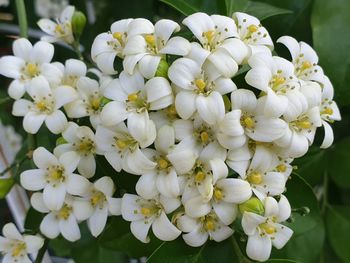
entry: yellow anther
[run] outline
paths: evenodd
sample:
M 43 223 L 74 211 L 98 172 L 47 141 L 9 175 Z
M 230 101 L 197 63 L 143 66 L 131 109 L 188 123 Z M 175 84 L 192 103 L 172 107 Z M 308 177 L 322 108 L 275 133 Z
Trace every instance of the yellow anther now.
M 206 220 L 205 224 L 205 228 L 207 231 L 211 231 L 215 229 L 215 222 L 213 220 L 209 219 L 210 220 Z
M 58 217 L 61 219 L 67 220 L 69 218 L 72 208 L 65 204 L 59 211 L 58 213 Z
M 302 64 L 302 69 L 308 69 L 312 67 L 312 64 L 308 61 L 304 61 Z
M 287 168 L 285 164 L 279 164 L 276 168 L 278 172 L 285 172 Z
M 202 171 L 198 171 L 195 175 L 195 181 L 198 182 L 198 183 L 203 181 L 205 177 L 205 173 Z
M 122 40 L 123 42 L 122 38 L 123 34 L 120 32 L 114 32 L 112 35 L 114 39 L 118 40 L 121 44 Z
M 321 114 L 332 115 L 333 113 L 333 109 L 331 108 L 325 107 L 321 112 Z
M 166 169 L 167 168 L 169 164 L 168 161 L 162 158 L 161 157 L 158 161 L 158 167 L 162 169 Z
M 202 92 L 205 90 L 206 84 L 204 80 L 202 79 L 196 79 L 195 82 L 195 84 L 199 91 Z
M 253 128 L 255 126 L 255 122 L 253 118 L 249 117 L 245 117 L 243 121 L 244 122 L 244 126 L 248 128 L 249 129 Z
M 26 72 L 29 74 L 27 75 L 34 76 L 38 74 L 38 68 L 36 64 L 34 63 L 28 63 L 26 67 Z
M 203 131 L 200 133 L 200 137 L 203 144 L 204 143 L 208 142 L 209 138 L 209 134 L 205 131 Z
M 60 24 L 57 24 L 55 27 L 55 31 L 54 29 L 55 32 L 61 34 L 62 36 L 65 32 L 63 28 Z
M 118 139 L 116 142 L 117 146 L 119 149 L 123 149 L 127 147 L 127 143 L 125 141 Z
M 208 31 L 204 33 L 203 33 L 206 38 L 207 38 L 208 42 L 211 42 L 215 34 L 215 31 L 211 30 L 209 31 Z
M 264 223 L 259 225 L 261 229 L 263 229 L 266 234 L 272 234 L 276 232 L 276 228 L 273 226 L 267 223 Z
M 144 36 L 146 43 L 147 41 L 147 44 L 151 46 L 155 46 L 155 36 L 151 34 L 147 34 L 149 35 L 145 35 L 145 38 Z
M 258 30 L 258 26 L 257 26 L 253 24 L 249 26 L 248 27 L 248 31 L 251 33 L 257 32 Z
M 222 200 L 223 196 L 223 194 L 221 190 L 216 188 L 215 187 L 214 194 L 215 199 L 219 201 Z
M 310 121 L 306 120 L 300 120 L 302 121 L 297 121 L 296 124 L 297 127 L 301 129 L 307 129 L 311 128 L 312 125 L 311 125 Z
M 141 210 L 141 214 L 145 216 L 150 216 L 152 211 L 151 210 L 150 208 L 146 207 L 142 207 Z
M 47 107 L 45 103 L 46 102 L 40 101 L 36 103 L 36 107 L 41 111 L 43 111 L 47 109 Z
M 284 83 L 285 82 L 285 78 L 280 76 L 274 76 L 272 80 L 274 86 L 278 86 Z
M 62 178 L 63 176 L 63 171 L 58 169 L 54 169 L 56 170 L 51 171 L 49 175 L 50 179 L 56 181 Z
M 17 257 L 21 255 L 26 249 L 26 244 L 24 242 L 20 241 L 13 247 L 12 252 L 12 257 Z
M 100 203 L 106 200 L 105 195 L 101 192 L 95 192 L 90 199 L 90 203 L 94 206 L 95 206 Z
M 173 116 L 177 115 L 177 113 L 175 105 L 170 105 L 167 109 L 168 114 Z
M 262 177 L 260 173 L 258 172 L 252 172 L 252 173 L 248 175 L 247 179 L 249 183 L 256 184 L 260 184 L 262 181 Z
M 136 101 L 138 98 L 138 94 L 136 93 L 132 93 L 128 95 L 128 100 L 131 101 Z
M 100 98 L 96 97 L 98 98 L 93 98 L 91 101 L 91 105 L 92 109 L 96 111 L 99 110 L 100 106 Z

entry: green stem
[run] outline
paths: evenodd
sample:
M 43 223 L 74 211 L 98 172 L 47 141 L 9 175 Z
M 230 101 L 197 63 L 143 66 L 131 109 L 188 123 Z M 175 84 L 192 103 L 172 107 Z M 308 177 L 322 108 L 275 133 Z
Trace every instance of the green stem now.
M 35 263 L 41 263 L 42 261 L 48 246 L 49 240 L 50 239 L 45 239 L 44 245 L 43 245 L 39 251 L 37 256 L 34 262 Z
M 79 39 L 77 39 L 72 45 L 73 48 L 78 57 L 81 61 L 84 61 L 84 58 L 79 48 L 80 44 Z
M 28 28 L 26 12 L 24 1 L 25 0 L 15 0 L 16 4 L 18 19 L 20 30 L 20 36 L 26 38 L 28 37 Z
M 7 97 L 0 99 L 0 105 L 5 104 L 10 101 L 11 101 L 11 98 L 10 97 Z
M 22 164 L 25 160 L 29 159 L 29 156 L 28 155 L 24 155 L 26 156 L 24 157 L 20 160 L 13 163 L 0 173 L 0 176 L 2 176 L 6 174 L 8 172 L 14 167 L 16 166 L 17 167 L 17 171 L 18 169 Z
M 235 254 L 238 258 L 238 262 L 241 263 L 252 263 L 252 261 L 246 258 L 242 252 L 234 236 L 232 234 L 232 237 L 230 238 L 233 248 L 235 252 Z

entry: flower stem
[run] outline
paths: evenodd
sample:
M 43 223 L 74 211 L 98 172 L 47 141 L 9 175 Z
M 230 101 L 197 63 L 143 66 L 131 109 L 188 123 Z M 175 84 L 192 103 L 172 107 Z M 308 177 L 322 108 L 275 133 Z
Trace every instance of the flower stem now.
M 44 244 L 39 251 L 35 260 L 34 263 L 41 263 L 42 261 L 48 246 L 49 240 L 50 239 L 45 239 Z
M 24 1 L 25 0 L 15 0 L 16 4 L 18 19 L 20 30 L 20 36 L 26 38 L 28 37 L 28 28 L 26 12 Z
M 14 162 L 4 170 L 0 173 L 0 176 L 2 176 L 6 174 L 8 172 L 14 167 L 17 167 L 17 171 L 18 169 L 21 166 L 25 160 L 30 159 L 30 158 L 29 154 L 26 154 L 21 160 Z
M 73 48 L 78 57 L 81 61 L 84 61 L 84 58 L 81 52 L 79 47 L 80 45 L 80 41 L 78 40 L 76 40 L 72 45 Z

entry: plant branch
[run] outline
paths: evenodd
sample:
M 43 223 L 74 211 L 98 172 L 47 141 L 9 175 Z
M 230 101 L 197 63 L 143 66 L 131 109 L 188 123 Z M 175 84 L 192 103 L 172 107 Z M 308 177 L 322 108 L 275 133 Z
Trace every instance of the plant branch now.
M 37 256 L 34 262 L 35 263 L 41 263 L 42 261 L 48 246 L 49 240 L 50 239 L 45 239 L 44 243 L 40 250 L 39 251 Z
M 28 28 L 26 12 L 24 1 L 25 0 L 15 0 L 16 4 L 18 19 L 20 30 L 20 36 L 26 38 L 28 37 Z
M 31 159 L 30 154 L 26 154 L 21 160 L 13 162 L 13 163 L 0 173 L 0 176 L 2 176 L 6 174 L 8 172 L 14 167 L 16 167 L 18 171 L 18 168 L 22 165 L 25 160 L 30 159 Z

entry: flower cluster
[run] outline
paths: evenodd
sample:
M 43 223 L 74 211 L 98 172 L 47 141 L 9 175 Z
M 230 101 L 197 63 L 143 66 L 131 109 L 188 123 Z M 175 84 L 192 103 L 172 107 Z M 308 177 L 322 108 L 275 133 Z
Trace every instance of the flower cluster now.
M 14 79 L 9 88 L 9 95 L 16 100 L 12 112 L 14 116 L 24 116 L 23 127 L 29 133 L 35 134 L 44 123 L 53 134 L 62 134 L 52 154 L 41 146 L 34 151 L 33 159 L 37 168 L 21 173 L 21 184 L 27 190 L 36 191 L 31 198 L 32 207 L 46 214 L 39 229 L 47 238 L 55 238 L 61 233 L 67 240 L 74 241 L 80 238 L 79 223 L 85 219 L 92 234 L 97 237 L 103 230 L 109 215 L 120 215 L 130 223 L 131 232 L 142 242 L 150 242 L 148 233 L 151 226 L 154 236 L 165 241 L 175 240 L 180 234 L 188 245 L 197 247 L 202 245 L 209 239 L 219 242 L 234 234 L 233 221 L 238 220 L 248 238 L 246 254 L 254 260 L 264 261 L 269 258 L 272 246 L 282 249 L 294 232 L 283 224 L 291 215 L 291 206 L 283 194 L 293 169 L 292 160 L 304 155 L 314 140 L 316 129 L 323 126 L 325 135 L 321 148 L 329 147 L 333 141 L 333 132 L 329 124 L 341 118 L 337 105 L 333 100 L 333 86 L 320 66 L 315 51 L 307 44 L 288 36 L 280 37 L 277 42 L 286 46 L 292 57 L 291 61 L 272 54 L 274 45 L 267 31 L 257 18 L 238 12 L 231 17 L 195 13 L 185 18 L 182 23 L 194 34 L 192 42 L 179 35 L 180 24 L 163 18 L 154 24 L 143 18 L 120 20 L 112 24 L 110 30 L 97 36 L 92 44 L 91 57 L 99 69 L 88 69 L 84 62 L 70 58 L 65 63 L 51 62 L 55 50 L 51 44 L 41 41 L 32 46 L 27 39 L 16 40 L 13 45 L 13 55 L 0 58 L 0 74 Z M 68 43 L 72 43 L 71 10 L 70 6 L 57 23 L 42 21 L 38 24 L 44 31 Z M 115 190 L 113 179 L 122 171 L 139 177 L 135 187 L 136 193 L 126 193 L 119 198 L 112 197 Z M 117 173 L 106 176 L 96 175 L 96 155 L 103 155 Z M 246 85 L 237 88 L 234 77 L 245 74 Z M 76 120 L 87 116 L 91 122 L 88 126 L 80 126 Z M 119 63 L 123 67 L 120 73 L 115 66 Z M 87 77 L 87 72 L 93 73 L 97 78 Z

